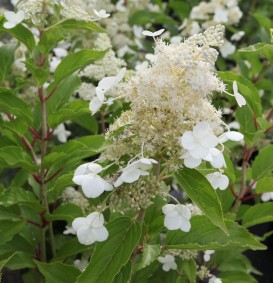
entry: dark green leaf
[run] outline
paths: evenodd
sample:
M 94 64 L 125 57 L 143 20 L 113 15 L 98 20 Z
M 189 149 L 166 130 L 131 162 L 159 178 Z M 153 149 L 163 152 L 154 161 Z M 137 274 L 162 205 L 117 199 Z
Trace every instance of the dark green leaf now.
M 45 218 L 52 221 L 59 220 L 64 220 L 68 222 L 72 222 L 75 218 L 80 217 L 84 216 L 83 215 L 81 207 L 72 203 L 65 203 L 67 204 L 63 204 L 56 209 L 52 214 L 47 214 L 46 213 Z
M 0 222 L 0 230 L 1 240 L 0 245 L 4 245 L 5 243 L 9 241 L 18 233 L 22 230 L 25 225 L 25 221 L 20 220 L 14 221 L 16 220 L 3 220 L 1 221 Z
M 137 270 L 143 269 L 144 268 L 149 265 L 155 260 L 156 260 L 159 255 L 161 251 L 160 244 L 154 245 L 145 244 L 143 248 L 143 252 L 141 261 L 137 268 Z
M 25 60 L 24 64 L 25 62 L 26 67 L 31 73 L 35 79 L 36 82 L 39 87 L 43 86 L 44 84 L 48 79 L 50 74 L 49 69 L 49 64 L 47 60 L 44 65 L 42 67 L 37 65 L 35 62 L 36 61 L 32 58 L 28 58 L 30 59 Z
M 272 172 L 273 168 L 273 157 L 272 159 L 273 153 L 273 145 L 271 145 L 261 150 L 259 154 L 254 161 L 252 168 L 252 177 L 256 180 L 263 178 L 265 176 L 266 176 Z
M 14 54 L 18 45 L 16 44 L 7 44 L 0 47 L 0 81 L 5 79 L 6 77 L 9 73 L 11 68 L 14 61 Z
M 187 277 L 191 283 L 195 283 L 196 281 L 196 276 L 197 266 L 195 260 L 191 259 L 192 260 L 183 260 L 182 263 L 182 269 L 185 273 Z
M 115 277 L 113 281 L 113 283 L 126 283 L 130 282 L 131 272 L 131 262 L 129 261 L 120 271 Z

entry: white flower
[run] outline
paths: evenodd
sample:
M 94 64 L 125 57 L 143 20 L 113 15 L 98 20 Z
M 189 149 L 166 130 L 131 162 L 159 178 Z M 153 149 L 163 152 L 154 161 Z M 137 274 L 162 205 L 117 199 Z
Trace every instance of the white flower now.
M 224 40 L 224 42 L 222 46 L 220 47 L 220 51 L 221 55 L 225 58 L 234 53 L 236 49 L 236 48 L 230 41 L 226 40 Z
M 89 262 L 87 259 L 83 259 L 79 260 L 81 259 L 76 259 L 74 262 L 74 266 L 80 270 L 81 271 L 83 271 L 85 269 Z
M 19 11 L 16 13 L 15 13 L 11 11 L 6 11 L 5 10 L 4 15 L 6 19 L 8 21 L 3 24 L 4 28 L 9 29 L 13 28 L 17 25 L 19 24 L 24 20 L 25 16 L 24 12 L 23 11 Z
M 227 23 L 228 21 L 228 10 L 226 10 L 222 8 L 221 9 L 220 7 L 215 9 L 215 12 L 213 20 L 218 23 Z
M 103 91 L 100 87 L 96 87 L 96 96 L 94 96 L 90 102 L 89 106 L 89 110 L 91 111 L 93 115 L 98 111 L 103 104 L 105 97 L 104 95 L 105 91 Z
M 238 88 L 237 83 L 236 81 L 233 81 L 233 92 L 234 92 L 233 94 L 240 108 L 241 107 L 243 106 L 246 105 L 246 101 L 244 97 L 238 92 Z
M 211 255 L 216 252 L 213 250 L 206 250 L 204 253 L 204 261 L 206 262 L 210 261 Z
M 226 132 L 220 136 L 218 138 L 221 143 L 223 143 L 227 141 L 228 140 L 235 141 L 239 141 L 243 140 L 244 136 L 244 135 L 238 132 L 234 131 L 229 131 L 227 132 Z
M 176 270 L 177 268 L 177 264 L 175 263 L 175 259 L 173 255 L 167 255 L 164 257 L 158 257 L 158 261 L 163 264 L 162 269 L 167 272 L 171 269 Z
M 73 181 L 76 184 L 81 186 L 83 191 L 84 195 L 89 198 L 95 198 L 99 196 L 105 191 L 111 191 L 114 187 L 98 175 L 103 169 L 100 165 L 92 162 L 90 163 L 86 163 L 82 165 L 79 166 L 76 170 L 74 174 Z
M 222 283 L 222 280 L 221 279 L 214 276 L 212 276 L 209 280 L 209 282 L 207 283 Z
M 146 30 L 145 29 L 142 33 L 143 35 L 148 36 L 155 37 L 161 35 L 165 30 L 166 29 L 161 29 L 155 32 L 153 32 Z
M 206 175 L 207 180 L 209 181 L 212 187 L 216 190 L 218 187 L 220 190 L 224 190 L 228 187 L 229 181 L 229 180 L 227 176 L 222 174 L 219 172 L 215 172 Z
M 66 224 L 65 229 L 63 232 L 64 235 L 73 234 L 71 235 L 76 235 L 76 231 L 72 228 L 74 227 L 71 227 L 67 225 Z
M 102 9 L 98 11 L 94 9 L 95 10 L 93 10 L 97 17 L 102 18 L 108 18 L 110 15 L 110 13 L 108 13 L 103 9 Z
M 185 152 L 182 156 L 182 157 L 184 160 L 184 165 L 188 168 L 192 169 L 197 167 L 201 164 L 202 160 L 203 159 L 199 158 L 197 159 L 192 157 L 189 152 Z
M 152 164 L 154 164 L 158 163 L 155 159 L 142 158 L 130 164 L 126 167 L 122 169 L 122 173 L 119 177 L 114 184 L 114 187 L 119 187 L 121 184 L 126 183 L 132 183 L 136 181 L 141 177 L 139 176 L 146 176 L 150 174 L 146 171 L 152 168 Z
M 181 204 L 173 205 L 175 204 L 168 204 L 162 207 L 162 209 L 163 213 L 165 214 L 164 225 L 168 230 L 175 230 L 180 229 L 180 230 L 188 233 L 191 227 L 190 221 L 189 221 L 191 217 L 191 213 L 190 209 L 186 206 Z
M 188 150 L 190 154 L 193 158 L 198 159 L 203 158 L 209 154 L 209 150 L 210 148 L 214 148 L 219 142 L 217 137 L 211 133 L 210 128 L 210 126 L 208 122 L 201 122 L 194 126 L 193 131 L 186 131 L 182 136 L 181 140 L 181 144 L 184 148 Z
M 126 70 L 126 68 L 125 67 L 120 70 L 120 72 L 116 75 L 118 76 L 112 76 L 103 78 L 99 83 L 98 86 L 99 87 L 104 91 L 106 91 L 112 88 L 120 82 L 123 78 L 125 74 Z
M 95 242 L 100 242 L 104 241 L 108 238 L 108 234 L 109 235 L 107 230 L 104 226 L 104 219 L 103 214 L 96 212 L 94 212 L 90 214 L 85 218 L 83 217 L 77 218 L 72 222 L 72 226 L 73 228 L 76 232 L 78 239 L 80 243 L 86 245 L 90 245 L 94 243 Z
M 268 202 L 267 201 L 273 200 L 273 192 L 265 192 L 267 193 L 263 193 L 261 196 L 261 200 L 264 202 Z
M 53 135 L 57 136 L 57 138 L 60 142 L 64 143 L 67 142 L 67 138 L 71 135 L 71 132 L 65 129 L 65 127 L 63 123 L 61 124 L 56 128 L 55 129 L 53 133 Z
M 54 73 L 56 69 L 61 62 L 61 59 L 57 57 L 53 56 L 55 57 L 52 57 L 49 63 L 50 65 L 50 72 L 53 73 Z
M 55 57 L 62 58 L 68 55 L 68 51 L 64 48 L 60 47 L 57 47 L 53 49 L 54 54 L 57 56 Z
M 209 154 L 203 159 L 210 162 L 211 166 L 212 166 L 217 169 L 224 167 L 226 167 L 226 163 L 222 152 L 218 149 L 216 148 L 213 148 L 209 149 Z
M 243 31 L 238 31 L 238 32 L 233 34 L 230 39 L 234 41 L 239 41 L 245 34 L 245 32 Z

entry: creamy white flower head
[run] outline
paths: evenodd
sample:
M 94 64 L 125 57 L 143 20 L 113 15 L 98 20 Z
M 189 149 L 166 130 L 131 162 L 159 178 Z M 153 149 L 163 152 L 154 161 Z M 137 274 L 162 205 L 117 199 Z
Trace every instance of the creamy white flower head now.
M 239 31 L 235 33 L 231 36 L 231 38 L 230 39 L 234 41 L 239 41 L 245 34 L 245 32 L 243 31 Z
M 61 124 L 56 128 L 55 129 L 53 133 L 53 135 L 55 135 L 59 141 L 63 143 L 67 142 L 67 138 L 71 135 L 71 132 L 65 129 L 65 127 L 63 123 Z
M 210 124 L 207 122 L 201 122 L 194 126 L 193 131 L 186 131 L 182 136 L 181 140 L 181 144 L 184 148 L 188 150 L 191 156 L 196 159 L 202 158 L 206 157 L 209 153 L 209 149 L 214 147 L 218 145 L 219 142 L 217 137 L 213 134 L 211 133 Z
M 162 210 L 165 215 L 164 222 L 164 226 L 169 230 L 175 230 L 180 229 L 180 230 L 188 233 L 191 227 L 190 221 L 189 221 L 191 217 L 191 213 L 190 209 L 186 206 L 181 204 L 173 205 L 175 204 L 168 204 L 164 206 L 163 205 Z
M 103 9 L 102 9 L 98 11 L 94 9 L 95 10 L 93 10 L 97 17 L 102 18 L 106 18 L 110 17 L 110 13 L 108 13 Z
M 210 261 L 211 255 L 216 252 L 213 250 L 206 250 L 204 253 L 204 261 L 206 262 Z
M 3 24 L 4 28 L 9 29 L 13 28 L 17 25 L 21 23 L 25 18 L 25 15 L 23 11 L 18 11 L 17 13 L 10 11 L 6 11 L 5 10 L 4 15 L 6 19 L 8 21 Z
M 216 172 L 208 174 L 205 176 L 210 183 L 211 185 L 215 190 L 219 188 L 220 190 L 224 190 L 228 187 L 229 181 L 228 177 L 227 176 L 222 174 L 219 172 Z
M 212 276 L 209 280 L 209 282 L 207 283 L 222 283 L 222 280 L 221 279 L 214 276 Z
M 116 76 L 112 76 L 103 78 L 99 83 L 98 86 L 99 87 L 104 91 L 106 91 L 112 88 L 120 82 L 123 78 L 125 74 L 126 70 L 126 68 L 125 67 L 120 70 L 120 71 Z
M 219 7 L 215 9 L 215 13 L 214 14 L 213 20 L 218 23 L 227 23 L 228 21 L 228 10 L 225 9 L 221 7 Z
M 161 35 L 165 30 L 166 29 L 161 29 L 155 32 L 153 32 L 146 30 L 145 30 L 141 33 L 146 36 L 155 37 Z
M 90 163 L 86 163 L 79 166 L 76 170 L 74 174 L 73 181 L 76 184 L 81 186 L 83 191 L 84 195 L 89 198 L 95 198 L 99 196 L 105 191 L 111 191 L 113 188 L 113 186 L 98 175 L 103 169 L 100 165 L 92 162 Z
M 237 102 L 239 107 L 241 107 L 245 105 L 246 105 L 246 101 L 244 97 L 238 92 L 238 86 L 236 81 L 233 81 L 233 94 Z
M 176 270 L 177 269 L 177 265 L 175 261 L 175 257 L 172 255 L 167 255 L 164 257 L 158 257 L 158 261 L 163 264 L 162 269 L 167 272 L 172 269 L 172 270 Z
M 273 200 L 273 192 L 265 192 L 267 193 L 263 193 L 261 196 L 261 200 L 264 202 L 268 202 L 267 201 Z
M 126 183 L 132 183 L 136 181 L 141 177 L 139 176 L 148 176 L 149 172 L 146 171 L 150 169 L 151 169 L 153 164 L 157 164 L 158 163 L 156 160 L 152 159 L 144 158 L 142 158 L 130 164 L 126 167 L 122 169 L 122 173 L 121 174 L 114 184 L 114 187 L 119 187 L 121 184 Z
M 234 131 L 229 131 L 227 132 L 226 132 L 220 136 L 218 137 L 220 142 L 223 143 L 229 140 L 234 141 L 240 141 L 244 139 L 244 135 L 238 132 Z
M 107 230 L 104 226 L 104 219 L 103 214 L 96 212 L 89 214 L 86 218 L 84 217 L 77 218 L 72 222 L 72 226 L 75 231 L 76 231 L 77 237 L 80 243 L 86 245 L 90 245 L 94 243 L 95 242 L 101 242 L 105 241 L 108 237 L 108 235 L 109 235 Z

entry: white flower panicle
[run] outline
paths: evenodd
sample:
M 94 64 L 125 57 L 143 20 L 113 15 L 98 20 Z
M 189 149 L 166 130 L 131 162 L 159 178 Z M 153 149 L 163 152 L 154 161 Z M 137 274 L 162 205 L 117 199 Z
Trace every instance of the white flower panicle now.
M 164 206 L 163 205 L 162 210 L 165 215 L 164 222 L 164 226 L 169 230 L 175 230 L 180 229 L 180 230 L 188 233 L 191 227 L 190 221 L 189 221 L 191 217 L 191 212 L 189 208 L 187 206 L 180 204 L 175 205 L 171 204 L 168 204 Z
M 102 166 L 93 162 L 89 163 L 86 163 L 79 166 L 76 170 L 74 174 L 73 181 L 76 184 L 81 186 L 83 191 L 84 195 L 89 198 L 95 198 L 99 196 L 105 191 L 112 191 L 113 187 L 111 184 L 106 181 L 101 177 L 98 174 L 102 172 L 103 170 Z
M 109 234 L 107 230 L 104 226 L 104 219 L 103 214 L 96 212 L 94 212 L 85 217 L 76 218 L 72 223 L 72 228 L 76 231 L 77 237 L 80 243 L 86 245 L 90 245 L 94 243 L 95 242 L 101 242 L 105 241 L 108 237 Z
M 172 255 L 166 255 L 163 257 L 158 257 L 158 261 L 163 264 L 162 267 L 162 269 L 166 272 L 170 271 L 172 268 L 172 270 L 176 270 L 177 269 L 177 265 L 175 261 L 175 257 Z

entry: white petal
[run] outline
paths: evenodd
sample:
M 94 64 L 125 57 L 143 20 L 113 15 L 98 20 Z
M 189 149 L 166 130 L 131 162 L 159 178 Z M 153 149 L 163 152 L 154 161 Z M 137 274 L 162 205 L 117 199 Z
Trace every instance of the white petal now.
M 205 138 L 200 141 L 200 142 L 203 146 L 209 148 L 213 148 L 218 145 L 219 141 L 217 137 L 214 134 L 208 133 L 203 137 Z
M 144 35 L 153 37 L 161 35 L 165 30 L 166 29 L 161 29 L 155 32 L 153 32 L 146 30 L 145 30 L 141 33 Z
M 179 216 L 171 216 L 167 215 L 166 217 L 165 215 L 164 222 L 164 226 L 169 230 L 175 230 L 179 229 L 182 224 L 182 218 Z
M 13 28 L 17 25 L 14 23 L 10 22 L 6 22 L 3 24 L 4 28 L 9 29 Z
M 104 188 L 102 184 L 99 176 L 95 176 L 87 175 L 82 184 L 82 188 L 84 195 L 88 198 L 95 198 L 99 196 L 104 192 Z
M 205 147 L 201 145 L 199 145 L 194 148 L 194 149 L 189 151 L 190 155 L 194 158 L 197 159 L 201 159 L 207 156 L 209 152 L 209 148 Z
M 89 173 L 88 166 L 90 163 L 87 163 L 83 164 L 77 167 L 74 173 L 74 176 L 79 175 L 87 175 Z
M 97 227 L 102 227 L 104 223 L 104 217 L 102 213 L 96 212 L 94 212 L 90 214 L 85 218 L 88 220 L 89 224 L 90 227 L 94 227 L 99 228 Z
M 191 228 L 191 225 L 189 220 L 185 219 L 186 220 L 183 220 L 179 228 L 181 228 L 179 229 L 185 232 L 189 232 Z
M 116 77 L 114 76 L 109 76 L 111 77 L 106 77 L 104 78 L 99 82 L 98 87 L 103 90 L 108 90 L 112 88 L 116 83 Z
M 126 67 L 125 67 L 123 68 L 119 71 L 119 72 L 116 77 L 116 84 L 120 82 L 123 78 L 126 72 Z
M 72 181 L 76 184 L 81 186 L 83 183 L 87 175 L 77 175 L 73 177 Z
M 215 173 L 210 173 L 212 174 L 208 174 L 205 176 L 210 183 L 214 190 L 215 188 L 215 191 L 218 187 L 218 181 L 216 175 L 215 177 Z
M 162 207 L 162 212 L 166 215 L 173 214 L 177 215 L 176 205 L 172 204 L 167 204 Z
M 244 97 L 239 93 L 235 93 L 237 94 L 234 94 L 236 100 L 240 108 L 241 107 L 243 106 L 246 105 L 246 101 Z
M 105 91 L 103 91 L 100 87 L 96 87 L 96 95 L 98 99 L 102 102 L 104 101 L 105 97 L 104 95 Z
M 141 174 L 141 171 L 139 169 L 135 169 L 133 170 L 127 171 L 123 173 L 122 173 L 121 177 L 124 182 L 127 183 L 132 183 L 138 180 Z
M 106 12 L 106 11 L 102 9 L 99 11 L 98 11 L 94 9 L 95 10 L 93 10 L 96 15 L 100 18 L 106 18 L 110 16 L 110 14 Z
M 185 149 L 190 150 L 194 149 L 197 145 L 195 135 L 194 137 L 193 132 L 189 131 L 187 131 L 182 135 L 181 140 L 181 144 Z
M 243 140 L 244 137 L 245 136 L 240 133 L 235 131 L 229 131 L 225 133 L 227 134 L 226 135 L 229 140 L 235 141 L 239 141 Z
M 208 122 L 204 121 L 202 122 L 201 122 L 194 126 L 193 131 L 194 136 L 196 137 L 203 136 L 209 133 L 210 131 L 210 124 Z
M 197 159 L 190 156 L 191 157 L 189 157 L 185 159 L 184 160 L 184 165 L 188 168 L 192 169 L 197 167 L 201 164 L 202 160 L 202 159 L 197 158 L 199 159 Z
M 25 18 L 25 14 L 24 11 L 18 11 L 16 14 L 16 22 L 17 24 L 21 23 L 24 19 Z
M 89 162 L 91 163 L 87 163 L 87 167 L 89 171 L 90 172 L 96 174 L 100 173 L 102 170 L 102 166 L 93 162 Z
M 166 29 L 161 29 L 153 33 L 153 36 L 158 36 L 162 34 L 165 30 Z
M 204 261 L 206 262 L 210 261 L 211 256 L 208 254 L 204 254 Z
M 72 227 L 76 232 L 82 227 L 88 227 L 88 223 L 86 219 L 87 218 L 81 217 L 74 219 L 72 223 Z
M 229 180 L 227 176 L 225 175 L 221 175 L 219 182 L 219 185 L 218 186 L 220 190 L 224 190 L 228 187 L 229 183 Z
M 233 90 L 234 94 L 237 93 L 238 93 L 238 89 L 237 82 L 235 81 L 233 81 Z
M 171 268 L 172 267 L 168 264 L 163 264 L 162 269 L 166 272 L 168 272 Z
M 106 228 L 103 225 L 103 227 L 91 229 L 91 232 L 95 240 L 99 242 L 103 242 L 104 241 L 108 238 L 109 234 Z
M 213 167 L 218 169 L 224 167 L 226 167 L 226 163 L 223 155 L 221 151 L 220 154 L 216 156 L 214 156 L 213 160 L 210 162 Z
M 263 193 L 261 196 L 262 201 L 265 202 L 266 202 L 272 199 L 273 201 L 273 193 L 269 192 L 267 193 Z
M 166 263 L 166 261 L 165 257 L 161 257 L 163 256 L 159 257 L 158 256 L 158 261 L 161 263 Z
M 9 22 L 16 23 L 16 14 L 14 12 L 10 11 L 5 11 L 4 14 L 5 17 Z
M 98 98 L 96 96 L 94 97 L 93 97 L 89 104 L 89 110 L 93 113 L 91 114 L 95 114 L 100 109 L 102 105 L 102 101 Z
M 191 212 L 189 208 L 187 206 L 183 205 L 177 205 L 177 209 L 179 210 L 180 215 L 184 216 L 182 217 L 189 220 L 191 217 Z
M 120 186 L 122 183 L 123 185 L 123 181 L 121 177 L 121 175 L 114 183 L 114 187 L 116 188 Z
M 95 239 L 93 236 L 93 235 L 88 227 L 81 227 L 77 232 L 77 236 L 80 243 L 85 245 L 89 245 L 93 244 L 96 240 Z

